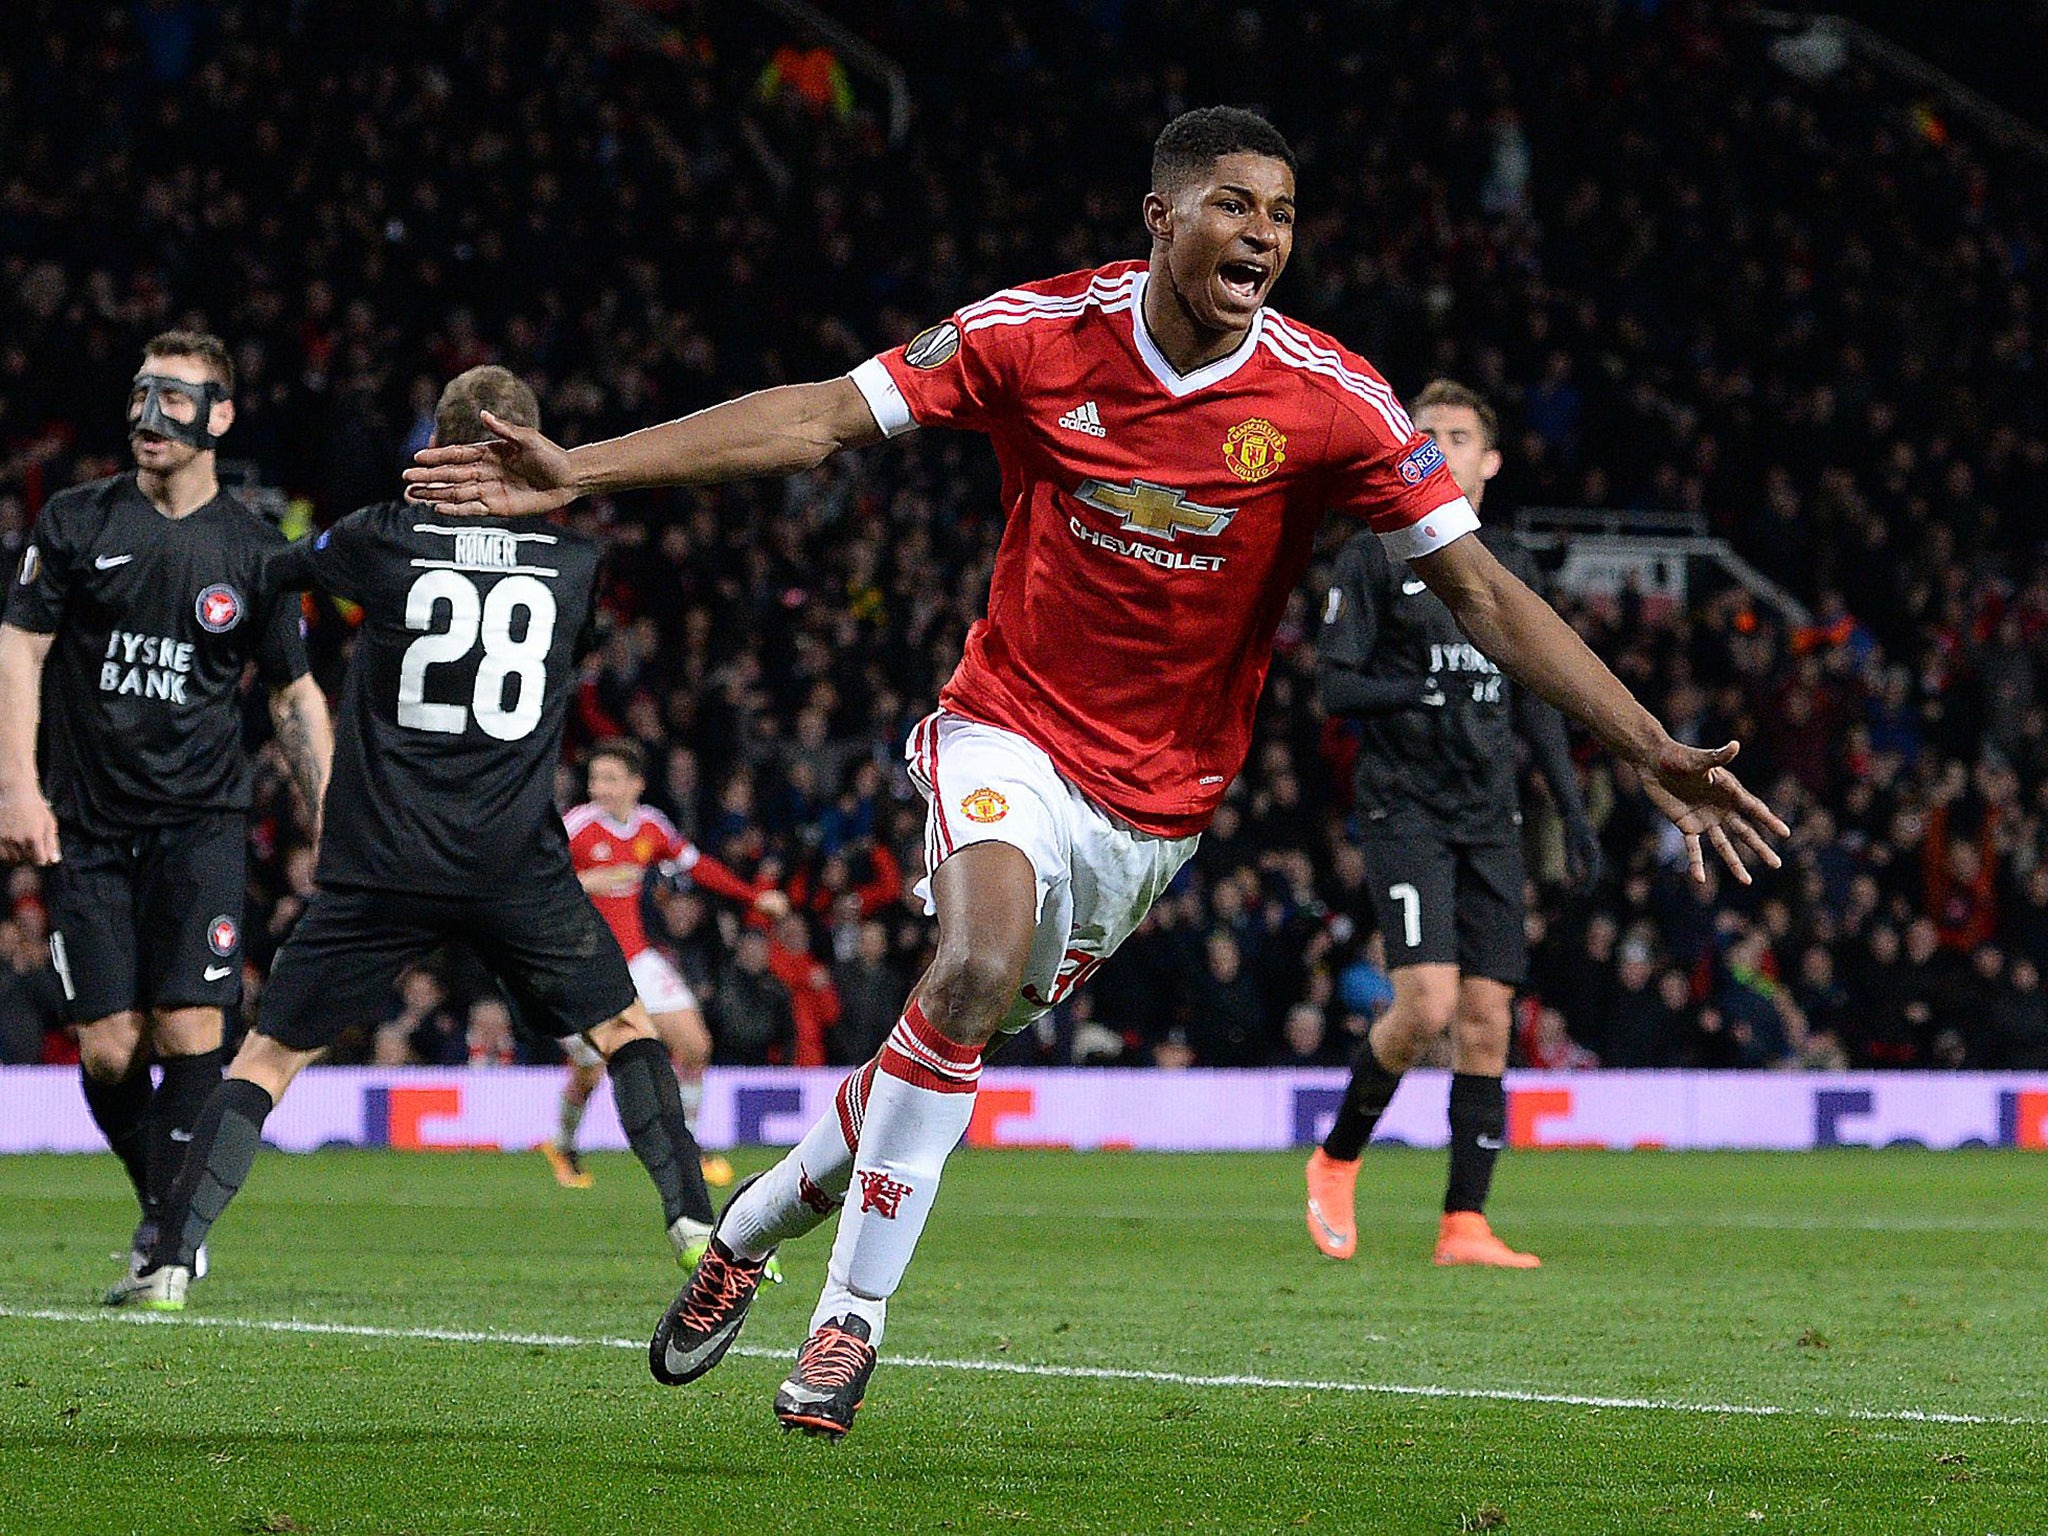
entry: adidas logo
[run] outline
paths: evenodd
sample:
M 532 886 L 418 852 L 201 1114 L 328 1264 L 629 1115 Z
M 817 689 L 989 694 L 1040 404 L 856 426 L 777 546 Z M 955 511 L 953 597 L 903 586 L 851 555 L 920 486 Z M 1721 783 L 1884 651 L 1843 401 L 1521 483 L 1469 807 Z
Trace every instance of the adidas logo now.
M 1096 403 L 1090 400 L 1061 416 L 1057 423 L 1060 427 L 1081 432 L 1099 438 L 1106 437 L 1106 430 L 1100 420 Z

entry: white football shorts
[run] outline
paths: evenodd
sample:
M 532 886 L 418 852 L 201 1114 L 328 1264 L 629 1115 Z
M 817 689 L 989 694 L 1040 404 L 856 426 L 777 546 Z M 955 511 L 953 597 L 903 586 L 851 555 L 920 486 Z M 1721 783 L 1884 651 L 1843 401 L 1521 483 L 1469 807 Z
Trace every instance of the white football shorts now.
M 1127 939 L 1195 850 L 1199 836 L 1171 839 L 1140 832 L 1101 807 L 1062 777 L 1046 753 L 1019 734 L 938 711 L 916 725 L 905 748 L 911 779 L 927 801 L 926 876 L 914 887 L 928 914 L 935 914 L 930 872 L 959 849 L 980 842 L 1003 842 L 1024 852 L 1037 877 L 1038 924 L 1018 1000 L 1002 1027 L 1007 1034 L 1023 1029 L 1063 1000 Z
M 656 948 L 647 948 L 629 958 L 628 967 L 639 999 L 650 1014 L 698 1011 L 698 1003 L 692 991 L 666 956 Z
M 629 958 L 628 967 L 639 1000 L 651 1015 L 698 1010 L 698 1003 L 691 989 L 665 955 L 657 949 L 648 948 Z M 603 1056 L 580 1035 L 565 1038 L 561 1043 L 567 1062 L 576 1067 L 594 1067 L 603 1065 Z

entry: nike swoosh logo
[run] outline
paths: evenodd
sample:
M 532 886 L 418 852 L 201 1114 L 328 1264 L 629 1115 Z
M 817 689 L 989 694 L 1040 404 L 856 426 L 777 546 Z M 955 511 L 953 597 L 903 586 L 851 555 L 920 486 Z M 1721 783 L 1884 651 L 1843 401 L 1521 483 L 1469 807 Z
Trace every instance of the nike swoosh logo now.
M 1332 1244 L 1341 1244 L 1344 1240 L 1344 1235 L 1331 1225 L 1320 1211 L 1317 1203 L 1311 1199 L 1307 1204 L 1308 1213 Z
M 129 563 L 134 557 L 132 553 L 119 555 L 96 557 L 94 564 L 96 569 L 107 570 Z
M 189 1143 L 193 1138 L 193 1133 L 189 1131 L 182 1131 L 173 1128 L 168 1134 L 170 1141 L 181 1143 Z
M 1481 1149 L 1491 1151 L 1503 1150 L 1506 1144 L 1503 1139 L 1480 1136 L 1475 1138 L 1475 1144 Z
M 1420 580 L 1407 580 L 1402 583 L 1402 591 L 1404 595 L 1417 595 L 1427 590 L 1427 582 Z
M 672 1340 L 664 1347 L 664 1364 L 671 1373 L 681 1375 L 688 1373 L 733 1334 L 744 1320 L 743 1316 L 732 1324 L 707 1338 L 694 1349 L 687 1350 L 679 1349 Z
M 797 1383 L 785 1381 L 781 1389 L 780 1396 L 794 1406 L 809 1406 L 829 1401 L 835 1395 L 834 1391 L 814 1389 Z
M 208 966 L 203 973 L 204 979 L 209 982 L 216 981 L 225 977 L 230 974 L 232 967 L 225 965 L 219 966 Z

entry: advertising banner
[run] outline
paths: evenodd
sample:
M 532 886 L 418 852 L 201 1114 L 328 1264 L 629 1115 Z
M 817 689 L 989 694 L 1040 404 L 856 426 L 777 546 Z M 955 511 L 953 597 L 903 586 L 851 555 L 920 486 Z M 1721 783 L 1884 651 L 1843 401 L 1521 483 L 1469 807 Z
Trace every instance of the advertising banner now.
M 2048 1074 L 1920 1073 L 1815 1074 L 1604 1071 L 1508 1074 L 1510 1144 L 1520 1148 L 1804 1149 L 1833 1146 L 2048 1147 Z M 1341 1071 L 989 1070 L 983 1078 L 966 1141 L 971 1145 L 1105 1150 L 1220 1151 L 1306 1148 L 1326 1133 L 1347 1079 Z M 313 1068 L 301 1076 L 266 1125 L 266 1140 L 290 1152 L 337 1146 L 417 1150 L 530 1149 L 552 1134 L 563 1073 L 553 1068 L 452 1069 Z M 707 1147 L 792 1144 L 812 1121 L 829 1111 L 841 1070 L 713 1069 L 708 1077 L 697 1133 Z M 103 1151 L 71 1067 L 0 1067 L 0 1153 Z M 1377 1140 L 1438 1147 L 1446 1141 L 1447 1075 L 1418 1071 L 1407 1077 L 1379 1129 Z M 624 1149 L 625 1142 L 606 1087 L 592 1101 L 580 1138 L 586 1150 Z

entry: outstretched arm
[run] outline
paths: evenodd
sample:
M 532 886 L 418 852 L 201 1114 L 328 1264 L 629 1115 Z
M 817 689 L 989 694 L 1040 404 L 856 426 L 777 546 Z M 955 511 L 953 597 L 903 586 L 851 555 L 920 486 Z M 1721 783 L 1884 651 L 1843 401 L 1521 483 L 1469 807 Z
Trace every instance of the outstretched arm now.
M 845 377 L 824 382 L 771 388 L 620 437 L 565 450 L 534 429 L 514 426 L 486 412 L 483 421 L 500 436 L 493 442 L 426 448 L 405 473 L 408 497 L 459 515 L 530 515 L 554 510 L 582 496 L 658 486 L 707 485 L 765 476 L 783 476 L 811 469 L 839 450 L 879 442 L 884 435 L 857 385 Z
M 1744 788 L 1728 768 L 1740 748 L 1734 741 L 1710 751 L 1677 743 L 1547 603 L 1507 570 L 1476 536 L 1467 535 L 1410 563 L 1449 608 L 1474 643 L 1522 685 L 1581 722 L 1611 753 L 1636 767 L 1653 802 L 1683 832 L 1692 875 L 1704 882 L 1703 837 L 1742 884 L 1751 882 L 1743 850 L 1775 869 L 1783 863 L 1764 834 L 1785 838 L 1790 830 L 1763 802 Z

